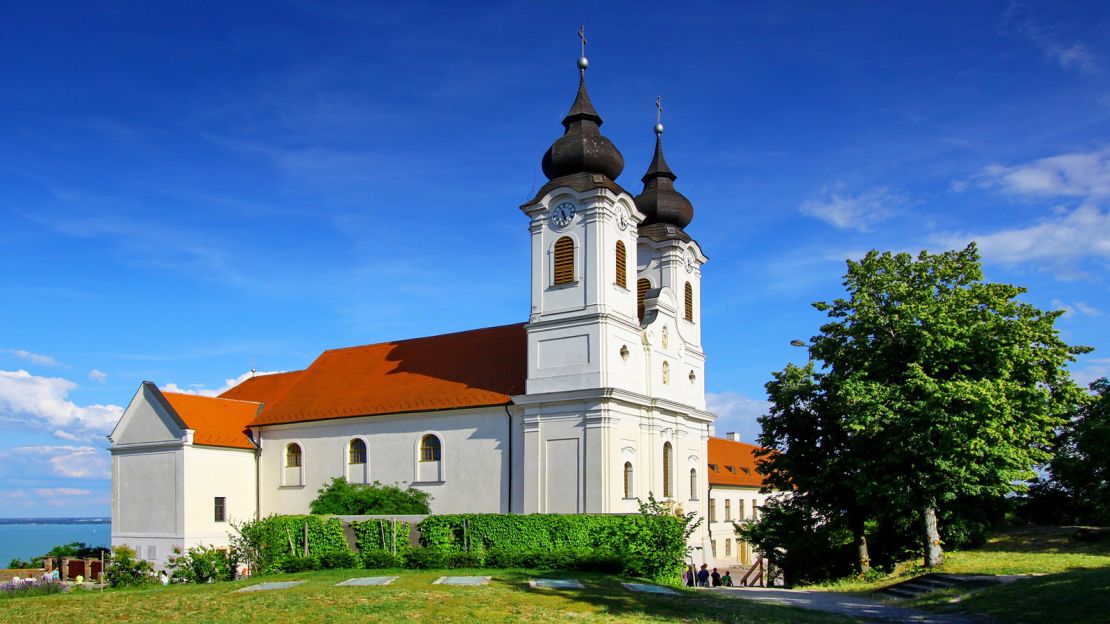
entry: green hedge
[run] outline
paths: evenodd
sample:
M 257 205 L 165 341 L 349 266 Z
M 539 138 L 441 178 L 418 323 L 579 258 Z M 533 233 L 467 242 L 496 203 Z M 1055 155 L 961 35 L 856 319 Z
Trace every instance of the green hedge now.
M 430 516 L 420 524 L 421 544 L 427 548 L 443 551 L 446 555 L 463 552 L 480 554 L 485 565 L 502 566 L 547 567 L 562 559 L 578 562 L 569 567 L 585 566 L 603 568 L 611 567 L 614 560 L 622 562 L 624 574 L 653 579 L 660 582 L 677 583 L 684 566 L 686 550 L 686 521 L 654 509 L 654 513 L 630 515 L 533 514 L 529 515 L 465 514 Z M 550 562 L 544 553 L 558 554 Z
M 333 517 L 306 515 L 279 516 L 275 515 L 236 526 L 238 535 L 233 538 L 234 544 L 250 567 L 253 574 L 268 574 L 280 571 L 288 559 L 301 558 L 304 551 L 305 524 L 308 526 L 308 549 L 310 557 L 318 557 L 337 552 L 351 552 L 344 536 L 341 520 Z
M 516 552 L 538 552 L 554 550 L 618 550 L 623 533 L 622 528 L 626 522 L 626 516 L 606 515 L 537 514 L 523 515 L 481 514 L 455 514 L 428 517 L 420 524 L 421 542 L 424 546 L 438 548 L 446 551 L 497 550 Z
M 401 556 L 411 548 L 411 523 L 399 520 L 373 519 L 365 521 L 357 521 L 350 523 L 356 536 L 356 543 L 358 550 L 362 553 L 373 551 L 386 551 Z

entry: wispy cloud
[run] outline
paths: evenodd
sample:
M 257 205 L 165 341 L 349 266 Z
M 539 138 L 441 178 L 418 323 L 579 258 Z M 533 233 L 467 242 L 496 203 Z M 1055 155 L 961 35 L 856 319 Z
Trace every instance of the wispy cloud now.
M 718 435 L 730 432 L 737 432 L 744 441 L 754 442 L 760 433 L 761 429 L 756 419 L 760 416 L 766 414 L 771 406 L 767 400 L 753 399 L 741 393 L 727 391 L 720 393 L 706 393 L 707 406 L 709 410 L 717 414 L 718 418 L 715 427 Z
M 1001 30 L 1005 33 L 1009 33 L 1024 37 L 1037 47 L 1047 59 L 1064 69 L 1090 75 L 1100 73 L 1100 59 L 1083 43 L 1069 39 L 1060 32 L 1061 28 L 1033 15 L 1031 7 L 1037 7 L 1037 3 L 1032 5 L 1014 0 L 1010 2 L 1002 17 Z
M 1054 308 L 1060 310 L 1064 310 L 1064 317 L 1070 317 L 1077 314 L 1090 317 L 1096 317 L 1101 315 L 1101 311 L 1086 303 L 1081 301 L 1074 302 L 1072 305 L 1058 299 L 1053 299 L 1051 303 Z
M 97 369 L 94 369 L 89 372 L 88 378 L 99 383 L 105 383 L 108 377 L 108 374 L 104 372 Z
M 40 476 L 45 474 L 57 477 L 79 479 L 110 479 L 110 457 L 107 451 L 88 446 L 56 445 L 54 446 L 23 446 L 0 450 L 0 461 L 5 467 L 5 474 L 12 475 Z M 44 471 L 44 467 L 48 467 L 49 471 Z
M 91 439 L 107 434 L 118 420 L 123 410 L 121 406 L 96 404 L 81 406 L 67 399 L 68 393 L 78 386 L 74 383 L 64 378 L 36 376 L 24 370 L 13 371 L 0 371 L 0 425 L 14 425 L 52 432 L 65 439 Z
M 989 165 L 971 179 L 980 187 L 998 189 L 1010 195 L 1033 198 L 1042 197 L 1077 197 L 1104 198 L 1110 196 L 1110 147 L 1104 147 L 1098 150 L 1074 152 L 1044 158 L 1016 166 Z
M 803 214 L 817 218 L 840 229 L 851 229 L 864 232 L 869 231 L 873 225 L 894 215 L 908 203 L 906 197 L 885 187 L 872 188 L 856 195 L 847 194 L 840 191 L 843 185 L 839 184 L 832 188 L 823 190 L 819 198 L 807 200 L 800 205 L 799 209 Z
M 274 371 L 260 372 L 248 371 L 234 378 L 228 378 L 222 387 L 215 389 L 210 389 L 206 388 L 202 385 L 190 385 L 189 387 L 183 388 L 174 383 L 167 384 L 161 388 L 162 391 L 211 397 L 217 396 L 238 385 L 247 379 L 254 376 L 274 374 L 285 371 Z
M 60 366 L 61 364 L 54 358 L 50 356 L 31 352 L 26 350 L 18 349 L 2 349 L 0 352 L 5 353 L 12 357 L 30 362 L 36 364 L 47 366 Z

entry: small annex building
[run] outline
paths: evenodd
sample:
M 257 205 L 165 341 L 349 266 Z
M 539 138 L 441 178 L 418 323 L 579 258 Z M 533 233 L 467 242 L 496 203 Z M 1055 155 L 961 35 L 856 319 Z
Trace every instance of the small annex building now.
M 662 124 L 655 127 L 655 144 L 639 195 L 634 195 L 615 182 L 625 166 L 622 154 L 599 130 L 602 122 L 586 91 L 584 57 L 579 64 L 579 86 L 562 134 L 543 155 L 542 167 L 548 181 L 521 209 L 530 240 L 531 306 L 525 323 L 324 351 L 303 370 L 252 377 L 216 398 L 164 392 L 151 382 L 142 382 L 112 433 L 112 545 L 127 544 L 159 566 L 176 548 L 227 544 L 231 522 L 278 514 L 305 514 L 320 488 L 338 476 L 355 483 L 380 481 L 429 491 L 433 513 L 634 513 L 649 494 L 708 520 L 690 537 L 697 563 L 742 556 L 726 520 L 761 505 L 749 446 L 713 437 L 715 415 L 706 409 L 704 383 L 706 358 L 701 339 L 701 278 L 707 258 L 685 229 L 693 218 L 693 204 L 673 187 L 676 177 L 663 157 Z

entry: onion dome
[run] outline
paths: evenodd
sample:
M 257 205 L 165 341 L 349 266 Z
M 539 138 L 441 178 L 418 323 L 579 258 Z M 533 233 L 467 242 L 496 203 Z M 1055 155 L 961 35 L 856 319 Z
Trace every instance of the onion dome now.
M 671 171 L 665 160 L 661 140 L 663 127 L 660 122 L 655 126 L 656 138 L 655 152 L 647 171 L 642 178 L 644 189 L 634 200 L 638 210 L 646 216 L 640 227 L 655 224 L 666 224 L 683 228 L 690 223 L 693 217 L 693 206 L 687 198 L 674 189 L 673 183 L 677 176 Z
M 565 129 L 564 135 L 555 141 L 544 155 L 542 162 L 543 172 L 549 180 L 580 173 L 602 174 L 614 181 L 623 170 L 624 158 L 611 141 L 600 133 L 600 126 L 603 122 L 591 103 L 585 84 L 584 76 L 587 64 L 585 56 L 579 58 L 580 82 L 577 94 L 571 109 L 562 122 Z

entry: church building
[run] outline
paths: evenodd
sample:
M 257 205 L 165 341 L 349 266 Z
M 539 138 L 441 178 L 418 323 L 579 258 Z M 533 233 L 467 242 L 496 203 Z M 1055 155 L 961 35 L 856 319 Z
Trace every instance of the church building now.
M 548 181 L 521 209 L 531 241 L 531 307 L 525 323 L 326 351 L 302 370 L 252 377 L 216 398 L 165 392 L 149 381 L 141 385 L 112 433 L 112 543 L 135 547 L 141 556 L 161 566 L 174 547 L 228 543 L 229 523 L 274 514 L 305 514 L 320 488 L 338 476 L 354 483 L 396 483 L 430 492 L 433 513 L 635 513 L 649 494 L 708 519 L 711 487 L 730 485 L 710 468 L 751 462 L 751 446 L 713 437 L 715 415 L 706 410 L 700 298 L 705 253 L 685 230 L 693 218 L 693 204 L 674 188 L 675 176 L 664 159 L 661 124 L 655 125 L 655 150 L 636 196 L 616 182 L 625 165 L 621 152 L 601 132 L 602 119 L 590 101 L 585 82 L 587 60 L 579 58 L 579 85 L 572 107 L 563 120 L 564 133 L 544 153 L 541 166 Z M 714 561 L 710 524 L 705 521 L 691 538 L 695 561 L 727 565 L 720 547 Z

